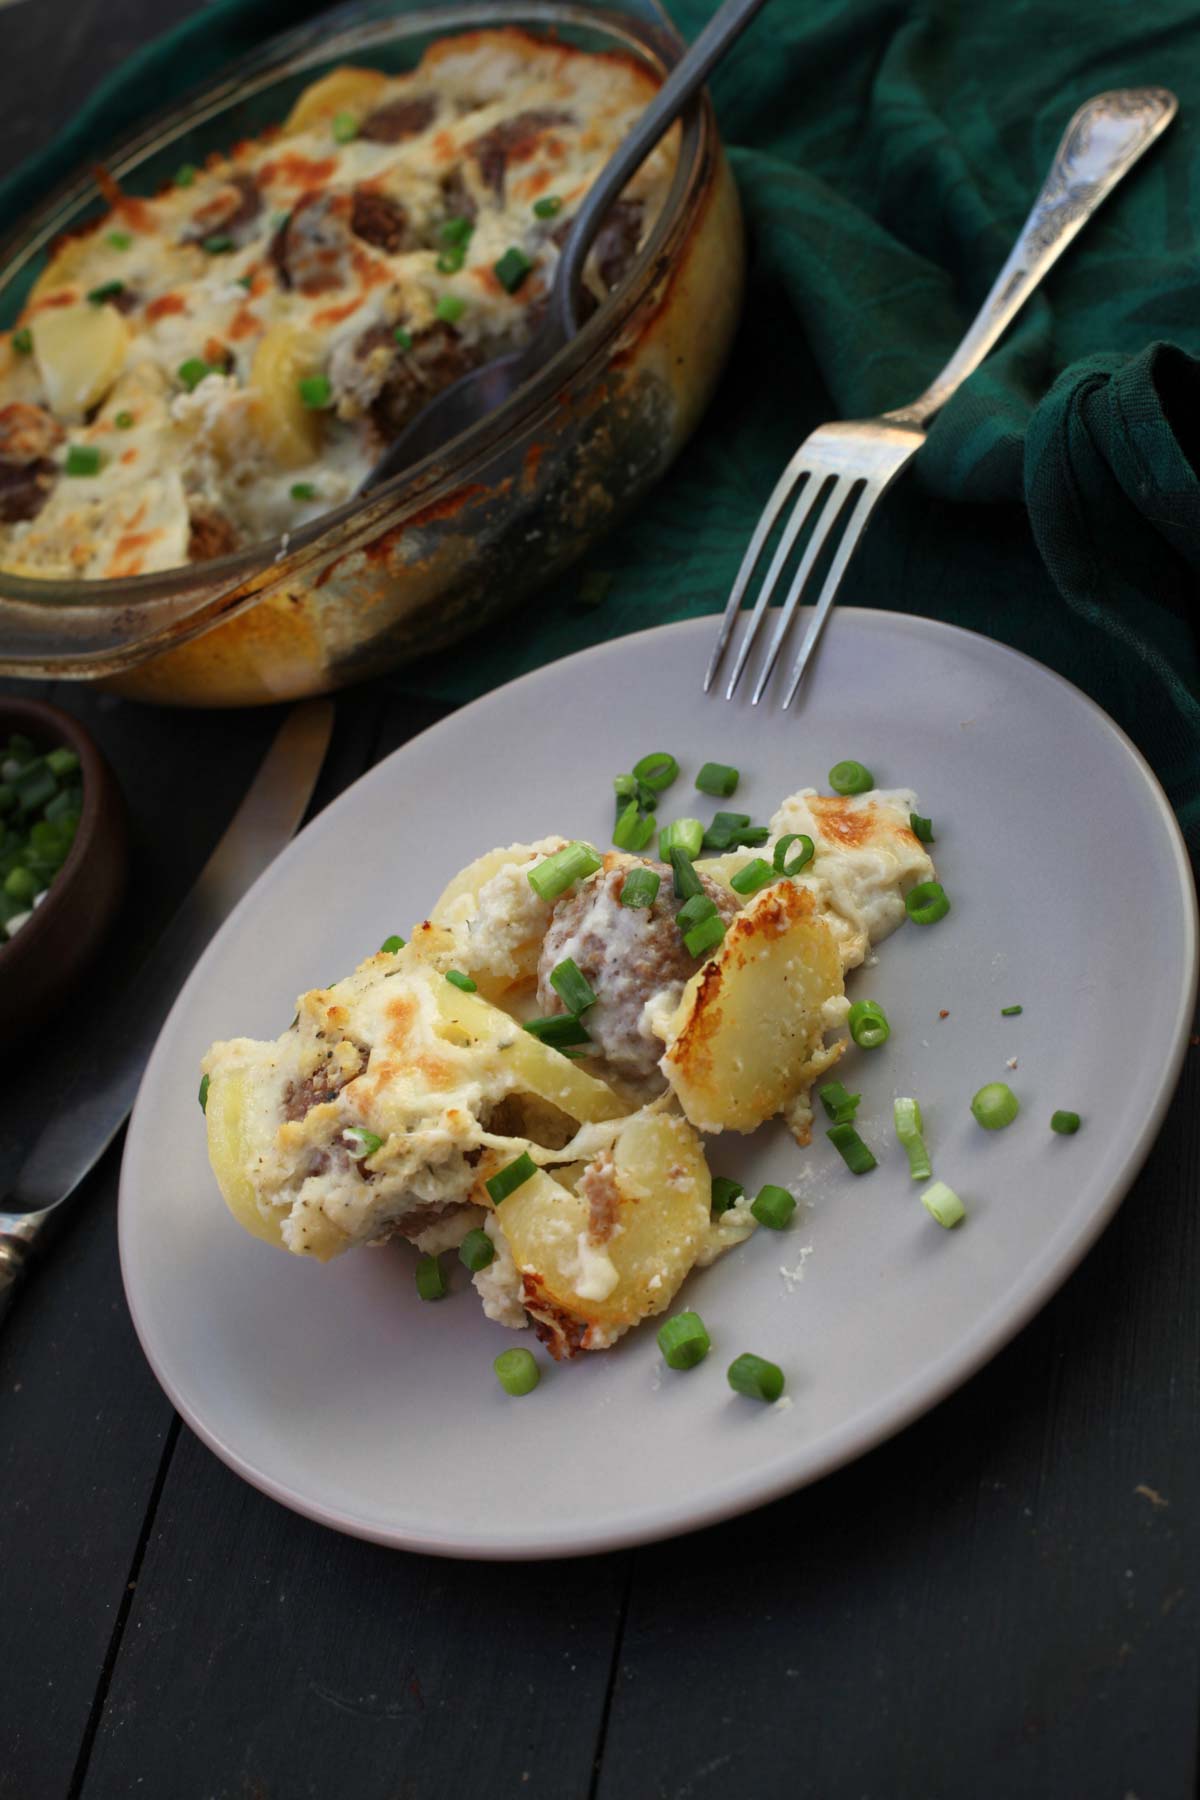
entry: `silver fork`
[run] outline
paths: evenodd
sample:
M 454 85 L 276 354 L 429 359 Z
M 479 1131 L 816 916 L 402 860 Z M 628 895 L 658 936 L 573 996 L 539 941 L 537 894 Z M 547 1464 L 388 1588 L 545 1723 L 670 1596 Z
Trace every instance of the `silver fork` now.
M 812 432 L 789 461 L 759 519 L 730 594 L 704 680 L 704 691 L 710 690 L 758 564 L 787 504 L 801 490 L 774 552 L 737 652 L 726 695 L 733 698 L 771 599 L 809 518 L 815 523 L 789 587 L 752 694 L 754 705 L 762 699 L 813 568 L 842 518 L 847 517 L 790 677 L 782 706 L 789 707 L 813 653 L 848 564 L 877 502 L 922 446 L 928 423 L 985 357 L 1056 260 L 1116 184 L 1166 128 L 1178 109 L 1177 98 L 1165 88 L 1150 87 L 1109 91 L 1086 102 L 1072 118 L 1036 202 L 1011 253 L 960 346 L 930 387 L 912 404 L 867 420 L 828 422 Z

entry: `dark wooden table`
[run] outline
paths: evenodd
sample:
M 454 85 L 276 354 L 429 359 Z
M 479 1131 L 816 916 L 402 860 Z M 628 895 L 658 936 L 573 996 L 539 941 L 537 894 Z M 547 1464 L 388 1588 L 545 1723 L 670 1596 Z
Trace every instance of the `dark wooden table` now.
M 711 1795 L 826 1800 L 1180 1800 L 1195 1793 L 1200 1651 L 1198 1393 L 1200 1386 L 1200 1063 L 1192 1056 L 1160 1142 L 1115 1223 L 1063 1291 L 1005 1353 L 935 1413 L 846 1471 L 744 1520 L 659 1547 L 542 1567 L 469 1565 L 394 1553 L 332 1535 L 248 1489 L 180 1426 L 139 1352 L 122 1295 L 114 1236 L 119 1145 L 86 1185 L 57 1251 L 34 1278 L 0 1341 L 0 1789 L 3 1800 L 146 1795 L 148 1800 L 419 1800 L 704 1800 Z M 0 1103 L 0 1174 L 56 1103 L 57 1074 L 78 1024 L 105 1015 L 218 838 L 277 721 L 266 713 L 166 714 L 63 686 L 52 695 L 94 727 L 125 786 L 134 825 L 134 894 L 90 998 L 10 1059 Z M 97 77 L 135 43 L 190 9 L 189 0 L 34 0 L 0 12 L 0 167 L 44 141 Z M 344 699 L 316 807 L 435 717 L 397 677 Z

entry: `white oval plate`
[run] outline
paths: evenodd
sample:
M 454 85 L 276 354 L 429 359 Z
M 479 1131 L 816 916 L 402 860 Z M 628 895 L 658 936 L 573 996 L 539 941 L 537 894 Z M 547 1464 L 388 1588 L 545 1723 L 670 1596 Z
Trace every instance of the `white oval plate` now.
M 400 1547 L 475 1558 L 558 1556 L 628 1545 L 720 1520 L 809 1482 L 865 1451 L 937 1402 L 1000 1348 L 1054 1292 L 1109 1220 L 1147 1153 L 1174 1088 L 1192 1017 L 1196 964 L 1195 900 L 1184 848 L 1164 795 L 1139 753 L 1093 702 L 1038 664 L 984 638 L 915 617 L 845 608 L 835 618 L 798 713 L 702 697 L 700 682 L 715 622 L 707 617 L 611 642 L 541 670 L 471 705 L 390 756 L 327 809 L 269 869 L 215 938 L 176 1003 L 148 1066 L 129 1130 L 121 1182 L 120 1241 L 126 1293 L 146 1355 L 175 1406 L 215 1453 L 265 1493 L 334 1528 Z M 539 1390 L 517 1401 L 498 1388 L 490 1362 L 520 1337 L 486 1321 L 455 1258 L 451 1297 L 436 1306 L 418 1301 L 407 1247 L 362 1251 L 320 1268 L 248 1238 L 224 1209 L 209 1170 L 196 1094 L 199 1057 L 217 1037 L 277 1034 L 301 990 L 339 977 L 395 930 L 406 934 L 451 874 L 485 848 L 555 832 L 609 841 L 613 777 L 651 749 L 670 749 L 686 771 L 661 805 L 664 817 L 715 810 L 690 784 L 702 759 L 742 769 L 735 806 L 764 821 L 782 797 L 847 757 L 864 761 L 882 786 L 913 785 L 936 830 L 935 858 L 954 908 L 935 928 L 902 927 L 848 986 L 883 1003 L 893 1027 L 885 1049 L 849 1055 L 839 1074 L 864 1096 L 858 1123 L 881 1166 L 855 1180 L 819 1131 L 806 1152 L 778 1128 L 714 1142 L 712 1164 L 746 1184 L 801 1182 L 805 1200 L 786 1233 L 763 1231 L 684 1287 L 714 1340 L 709 1361 L 685 1375 L 664 1368 L 650 1323 L 609 1351 L 544 1369 Z M 927 1216 L 890 1128 L 894 1095 L 919 1097 L 937 1173 L 962 1195 L 969 1217 L 948 1233 Z M 724 1369 L 748 1349 L 786 1370 L 786 1400 L 771 1408 L 731 1393 Z M 973 1091 L 996 1078 L 1013 1085 L 1023 1110 L 1006 1132 L 980 1131 L 967 1109 Z M 1057 1107 L 1085 1116 L 1075 1138 L 1054 1136 L 1047 1123 Z

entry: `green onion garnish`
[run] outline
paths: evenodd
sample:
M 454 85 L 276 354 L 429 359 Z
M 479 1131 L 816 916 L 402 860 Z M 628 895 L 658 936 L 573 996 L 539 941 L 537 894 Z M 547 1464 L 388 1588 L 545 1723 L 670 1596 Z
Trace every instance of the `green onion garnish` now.
M 895 1098 L 893 1108 L 895 1129 L 898 1140 L 907 1153 L 911 1178 L 915 1180 L 928 1180 L 932 1172 L 929 1156 L 923 1137 L 923 1120 L 918 1102 L 911 1098 Z
M 862 1095 L 849 1093 L 840 1081 L 832 1081 L 819 1087 L 817 1092 L 828 1117 L 836 1124 L 853 1123 Z
M 761 1188 L 751 1204 L 750 1210 L 759 1223 L 772 1230 L 782 1230 L 787 1226 L 795 1210 L 796 1200 L 788 1190 L 776 1184 L 767 1183 Z
M 466 301 L 462 297 L 452 294 L 445 294 L 438 298 L 435 309 L 435 315 L 439 321 L 453 325 L 460 319 L 466 310 Z
M 1082 1121 L 1079 1114 L 1071 1111 L 1058 1110 L 1053 1113 L 1050 1122 L 1052 1131 L 1065 1135 L 1072 1135 L 1079 1130 Z
M 768 1402 L 775 1402 L 783 1392 L 784 1377 L 781 1369 L 776 1365 L 754 1354 L 746 1353 L 737 1357 L 726 1372 L 729 1385 L 736 1391 L 747 1396 Z
M 23 866 L 17 866 L 8 873 L 3 882 L 3 893 L 11 900 L 25 907 L 32 905 L 38 891 L 38 880 L 30 869 Z
M 413 338 L 411 332 L 401 326 L 397 326 L 393 331 L 394 340 L 402 351 L 410 351 L 413 346 Z
M 235 286 L 237 285 L 247 292 L 251 292 L 253 285 L 253 277 L 248 274 L 236 278 Z
M 715 915 L 702 921 L 684 934 L 684 944 L 689 954 L 696 958 L 704 958 L 721 943 L 726 931 L 725 920 Z
M 1001 1009 L 1001 1016 L 1017 1016 L 1022 1014 L 1024 1008 L 1019 1004 L 1015 1004 Z
M 712 1179 L 711 1189 L 712 1197 L 711 1201 L 712 1211 L 715 1216 L 721 1216 L 739 1201 L 744 1195 L 744 1186 L 730 1178 L 715 1175 Z
M 193 185 L 199 172 L 196 164 L 186 163 L 180 166 L 173 177 L 174 185 L 181 187 L 189 187 Z
M 536 200 L 533 204 L 532 211 L 536 217 L 546 219 L 554 217 L 561 210 L 563 203 L 562 197 L 555 195 L 546 195 Z
M 473 1228 L 465 1236 L 459 1248 L 459 1259 L 467 1269 L 473 1273 L 488 1267 L 495 1258 L 495 1247 L 487 1232 L 479 1228 Z
M 910 828 L 915 836 L 922 842 L 926 843 L 935 842 L 931 820 L 914 813 L 910 813 Z
M 439 272 L 445 274 L 455 273 L 462 269 L 465 263 L 467 253 L 466 246 L 462 244 L 448 246 L 439 252 L 436 261 L 436 267 Z
M 521 287 L 534 266 L 531 261 L 519 247 L 511 245 L 493 265 L 493 270 L 497 278 L 508 293 L 513 294 Z
M 987 1084 L 977 1091 L 970 1104 L 971 1112 L 979 1124 L 986 1130 L 997 1130 L 1007 1127 L 1017 1116 L 1019 1109 L 1019 1100 L 1006 1083 L 995 1082 Z
M 76 753 L 64 747 L 51 749 L 44 757 L 45 764 L 57 778 L 61 779 L 75 772 L 80 767 L 79 758 Z
M 877 1167 L 876 1159 L 860 1137 L 852 1123 L 846 1122 L 833 1125 L 825 1133 L 854 1175 L 861 1175 Z
M 130 233 L 120 230 L 112 230 L 107 233 L 105 240 L 108 245 L 115 250 L 122 251 L 128 250 L 132 246 L 133 238 Z
M 773 850 L 773 865 L 776 872 L 790 878 L 795 877 L 814 858 L 815 848 L 812 838 L 804 834 L 788 834 L 778 841 Z M 789 861 L 788 852 L 792 844 L 799 844 L 800 848 Z
M 730 885 L 738 894 L 751 895 L 776 880 L 776 873 L 771 864 L 760 858 L 755 858 L 730 878 Z
M 27 355 L 32 354 L 33 346 L 32 331 L 27 327 L 20 327 L 13 332 L 11 338 L 12 349 L 18 354 Z
M 653 817 L 642 817 L 636 800 L 631 800 L 620 812 L 613 830 L 613 843 L 618 848 L 630 852 L 637 853 L 646 848 L 655 834 L 656 824 Z
M 698 1314 L 687 1310 L 666 1321 L 657 1331 L 657 1341 L 667 1364 L 671 1369 L 682 1370 L 693 1368 L 707 1356 L 711 1348 L 711 1340 Z
M 856 761 L 848 760 L 837 763 L 829 772 L 829 783 L 834 792 L 843 795 L 855 795 L 867 792 L 874 788 L 875 784 L 873 775 L 864 765 Z
M 936 922 L 945 916 L 950 909 L 950 903 L 940 883 L 932 880 L 915 885 L 905 897 L 905 906 L 909 917 L 915 924 L 924 926 Z
M 554 967 L 550 975 L 550 982 L 562 1001 L 568 1013 L 577 1016 L 596 1003 L 598 997 L 572 958 L 565 958 Z
M 553 1048 L 561 1048 L 591 1043 L 589 1034 L 577 1018 L 568 1013 L 551 1015 L 526 1022 L 522 1028 L 542 1042 Z
M 528 871 L 528 882 L 543 901 L 552 902 L 564 893 L 578 880 L 585 878 L 601 868 L 602 859 L 591 846 L 580 841 L 573 841 L 561 850 L 551 855 Z
M 439 1260 L 436 1256 L 426 1255 L 421 1257 L 416 1267 L 415 1276 L 416 1286 L 421 1301 L 437 1301 L 444 1297 L 448 1290 L 446 1280 Z
M 730 797 L 736 790 L 739 779 L 739 771 L 734 767 L 713 762 L 705 762 L 695 778 L 695 785 L 698 790 L 714 797 Z
M 64 466 L 64 473 L 69 476 L 93 476 L 99 473 L 103 462 L 102 452 L 96 446 L 70 445 L 67 451 Z
M 210 1077 L 207 1073 L 202 1076 L 199 1086 L 198 1098 L 202 1112 L 206 1112 L 208 1095 L 210 1086 Z
M 524 1396 L 536 1388 L 540 1379 L 539 1367 L 531 1352 L 523 1348 L 513 1348 L 502 1352 L 494 1359 L 493 1368 L 501 1385 L 507 1393 L 515 1397 Z
M 673 890 L 675 897 L 685 902 L 705 892 L 701 878 L 695 869 L 687 851 L 681 847 L 672 847 L 669 852 L 669 860 L 674 873 Z
M 633 766 L 633 776 L 658 792 L 665 790 L 679 775 L 679 763 L 670 753 L 658 752 L 645 755 Z
M 306 408 L 316 410 L 328 407 L 332 397 L 332 390 L 330 380 L 323 375 L 300 378 L 297 384 L 297 389 L 301 402 Z
M 626 875 L 620 895 L 620 905 L 633 908 L 651 907 L 657 897 L 661 881 L 659 874 L 652 870 L 644 868 L 635 868 Z
M 670 860 L 671 852 L 676 848 L 683 850 L 689 858 L 693 859 L 699 855 L 703 846 L 704 828 L 700 821 L 692 818 L 684 818 L 673 821 L 659 832 L 659 856 L 662 861 Z
M 948 1229 L 958 1224 L 965 1215 L 965 1210 L 956 1193 L 943 1182 L 936 1180 L 921 1196 L 921 1201 L 931 1215 L 939 1224 Z
M 686 931 L 717 913 L 716 903 L 703 891 L 694 895 L 681 906 L 676 917 L 676 922 L 681 931 Z
M 722 853 L 736 847 L 758 847 L 765 843 L 769 835 L 768 827 L 752 827 L 749 815 L 718 810 L 705 832 L 702 847 L 706 850 Z
M 446 972 L 445 979 L 457 988 L 464 992 L 471 993 L 477 991 L 477 984 L 466 974 L 454 968 Z
M 206 361 L 200 358 L 189 358 L 178 367 L 176 373 L 178 379 L 188 392 L 192 391 L 210 374 L 219 372 Z
M 360 1127 L 350 1127 L 342 1131 L 342 1138 L 351 1148 L 356 1159 L 365 1159 L 375 1154 L 382 1146 L 384 1140 L 378 1135 Z
M 123 430 L 132 428 L 135 422 L 134 416 L 131 412 L 122 410 L 115 415 L 113 422 L 115 427 Z
M 298 482 L 293 484 L 290 489 L 291 497 L 298 501 L 309 501 L 316 497 L 316 489 L 313 483 L 307 482 Z
M 395 954 L 405 946 L 405 939 L 396 933 L 387 937 L 380 947 L 380 953 Z
M 335 141 L 340 144 L 345 144 L 354 140 L 358 134 L 358 123 L 353 114 L 344 111 L 334 114 L 332 121 L 332 134 Z
M 439 237 L 444 244 L 451 246 L 465 245 L 473 234 L 474 228 L 473 222 L 467 216 L 454 216 L 443 221 L 439 227 Z
M 874 1001 L 864 1000 L 855 1002 L 850 1007 L 847 1021 L 852 1039 L 860 1048 L 871 1049 L 881 1046 L 890 1037 L 890 1026 L 880 1006 Z
M 636 797 L 638 783 L 636 778 L 631 774 L 621 774 L 614 778 L 613 785 L 614 793 L 619 801 L 627 801 Z
M 97 306 L 117 297 L 125 291 L 125 283 L 119 279 L 105 282 L 88 291 L 86 297 L 90 303 Z
M 537 1173 L 537 1167 L 528 1152 L 522 1152 L 518 1157 L 486 1180 L 485 1185 L 494 1206 L 498 1205 Z
M 202 245 L 205 252 L 211 255 L 227 254 L 235 248 L 234 238 L 227 234 L 215 234 L 204 239 Z

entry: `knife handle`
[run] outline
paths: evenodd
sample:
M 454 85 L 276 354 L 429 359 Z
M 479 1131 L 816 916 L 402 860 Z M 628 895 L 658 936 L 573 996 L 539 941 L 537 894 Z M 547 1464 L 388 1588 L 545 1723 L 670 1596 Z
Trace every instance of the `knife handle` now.
M 44 1219 L 44 1213 L 16 1214 L 0 1212 L 0 1326 L 2 1326 L 16 1293 L 18 1284 L 33 1253 Z

